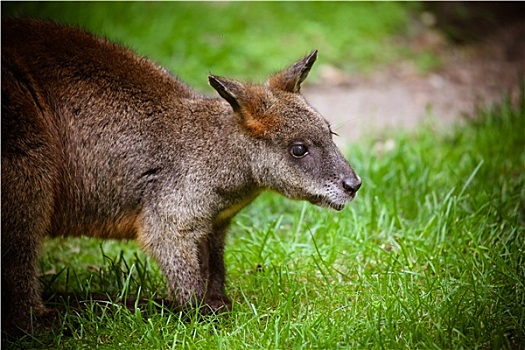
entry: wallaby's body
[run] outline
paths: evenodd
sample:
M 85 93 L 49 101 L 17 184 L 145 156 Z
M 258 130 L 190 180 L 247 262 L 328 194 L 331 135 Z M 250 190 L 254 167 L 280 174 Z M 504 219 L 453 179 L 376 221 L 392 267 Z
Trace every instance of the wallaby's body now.
M 283 71 L 270 77 L 265 85 L 252 85 L 214 76 L 208 78 L 222 98 L 199 96 L 163 69 L 123 48 L 77 29 L 48 22 L 2 19 L 2 318 L 7 329 L 15 327 L 30 330 L 30 309 L 39 314 L 45 311 L 38 292 L 37 267 L 38 252 L 44 236 L 87 235 L 96 237 L 136 239 L 158 262 L 167 279 L 172 298 L 182 308 L 203 300 L 212 310 L 226 309 L 231 305 L 224 293 L 225 270 L 223 261 L 224 235 L 232 217 L 264 190 L 274 190 L 294 199 L 302 199 L 339 210 L 354 197 L 360 185 L 359 179 L 332 142 L 328 123 L 306 103 L 298 92 L 316 57 L 316 52 Z

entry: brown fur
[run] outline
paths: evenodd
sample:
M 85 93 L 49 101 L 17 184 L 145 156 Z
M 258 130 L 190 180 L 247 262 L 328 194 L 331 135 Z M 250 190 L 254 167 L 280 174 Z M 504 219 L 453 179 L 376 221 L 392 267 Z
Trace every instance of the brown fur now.
M 233 80 L 209 75 L 209 82 L 222 98 L 213 98 L 197 94 L 162 68 L 122 47 L 74 28 L 43 21 L 2 19 L 2 327 L 10 332 L 17 328 L 31 330 L 30 312 L 46 313 L 39 294 L 37 274 L 38 253 L 44 236 L 86 235 L 98 237 L 136 239 L 144 250 L 156 258 L 167 279 L 171 296 L 178 307 L 189 307 L 203 301 L 214 311 L 226 310 L 231 304 L 224 292 L 225 272 L 223 256 L 226 231 L 233 216 L 265 190 L 275 191 L 289 197 L 340 210 L 355 196 L 361 182 L 333 143 L 329 125 L 299 94 L 300 86 L 316 58 L 316 51 L 285 70 L 270 77 L 265 85 L 250 85 Z M 309 151 L 297 156 L 298 148 Z

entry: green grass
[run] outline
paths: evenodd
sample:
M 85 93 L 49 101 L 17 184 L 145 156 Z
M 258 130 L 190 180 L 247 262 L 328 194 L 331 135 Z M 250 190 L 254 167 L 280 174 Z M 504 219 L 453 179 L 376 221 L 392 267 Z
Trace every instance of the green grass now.
M 202 90 L 207 88 L 207 75 L 210 71 L 215 74 L 261 81 L 270 73 L 278 70 L 315 49 L 319 49 L 323 64 L 331 64 L 348 71 L 369 71 L 381 64 L 389 63 L 407 53 L 391 39 L 392 35 L 403 34 L 408 30 L 408 21 L 411 9 L 417 8 L 417 4 L 387 2 L 383 3 L 303 2 L 125 2 L 36 2 L 18 3 L 2 2 L 2 15 L 7 16 L 28 16 L 51 19 L 81 26 L 95 33 L 130 46 L 143 55 L 150 57 L 169 69 L 192 86 Z
M 26 336 L 17 345 L 34 348 L 54 348 L 229 349 L 352 348 L 461 349 L 516 348 L 525 343 L 525 104 L 523 100 L 519 108 L 511 108 L 509 104 L 483 111 L 467 124 L 448 132 L 437 132 L 429 125 L 412 132 L 391 135 L 396 146 L 391 150 L 381 150 L 370 140 L 355 144 L 349 157 L 365 182 L 356 201 L 339 213 L 288 200 L 276 195 L 264 195 L 237 216 L 230 233 L 226 257 L 229 272 L 227 290 L 234 301 L 234 307 L 228 318 L 184 315 L 156 307 L 152 301 L 131 312 L 118 302 L 129 296 L 149 300 L 165 297 L 166 289 L 156 264 L 140 252 L 135 244 L 87 239 L 48 240 L 41 264 L 46 295 L 58 291 L 74 291 L 87 301 L 81 310 L 59 302 L 62 328 L 36 337 Z M 113 303 L 99 304 L 89 301 L 90 293 L 108 293 Z
M 90 238 L 47 240 L 41 262 L 43 293 L 74 292 L 85 301 L 80 308 L 58 301 L 60 328 L 35 337 L 25 336 L 11 347 L 50 349 L 100 348 L 183 349 L 225 349 L 356 348 L 457 349 L 516 348 L 525 343 L 525 103 L 517 108 L 506 105 L 480 112 L 469 124 L 447 132 L 425 126 L 413 132 L 384 135 L 396 145 L 392 150 L 381 149 L 380 144 L 366 137 L 352 146 L 348 157 L 365 182 L 356 201 L 338 213 L 266 193 L 237 216 L 230 232 L 226 255 L 228 274 L 227 291 L 235 306 L 228 318 L 184 315 L 156 306 L 154 299 L 166 297 L 166 286 L 155 262 L 144 255 L 133 242 L 98 241 Z M 333 64 L 350 71 L 370 69 L 399 58 L 401 50 L 390 43 L 390 35 L 403 32 L 411 5 L 396 3 L 196 3 L 2 3 L 3 15 L 26 14 L 79 24 L 95 32 L 127 44 L 163 64 L 192 85 L 204 89 L 207 72 L 259 80 L 315 47 L 320 49 L 321 62 Z M 131 311 L 121 305 L 121 301 L 134 296 L 150 301 Z M 112 302 L 96 303 L 89 300 L 93 293 L 107 293 Z

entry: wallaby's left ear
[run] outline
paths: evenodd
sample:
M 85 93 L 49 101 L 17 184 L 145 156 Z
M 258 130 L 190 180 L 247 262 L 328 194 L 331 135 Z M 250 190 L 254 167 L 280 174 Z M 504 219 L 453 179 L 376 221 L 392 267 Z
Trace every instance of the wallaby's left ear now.
M 301 83 L 304 81 L 317 58 L 317 50 L 315 50 L 307 56 L 290 67 L 270 77 L 267 82 L 267 85 L 272 88 L 294 93 L 299 93 L 300 91 Z
M 240 96 L 245 89 L 245 87 L 239 82 L 210 74 L 208 77 L 209 83 L 219 94 L 223 98 L 231 105 L 234 111 L 239 111 L 241 107 L 241 96 Z

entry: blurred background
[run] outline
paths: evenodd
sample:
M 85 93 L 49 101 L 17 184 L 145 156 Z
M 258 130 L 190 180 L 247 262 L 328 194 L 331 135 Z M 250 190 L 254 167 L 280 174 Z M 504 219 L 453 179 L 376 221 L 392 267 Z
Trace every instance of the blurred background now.
M 159 63 L 197 90 L 212 94 L 205 77 L 210 73 L 261 82 L 271 73 L 285 67 L 315 48 L 319 49 L 319 59 L 308 80 L 304 92 L 310 103 L 329 119 L 342 136 L 341 144 L 365 134 L 387 132 L 392 128 L 409 128 L 431 118 L 437 123 L 447 125 L 462 115 L 472 113 L 479 105 L 489 105 L 508 95 L 517 97 L 525 69 L 525 13 L 520 3 L 492 2 L 2 2 L 2 16 L 28 16 L 49 19 L 78 26 L 123 44 Z

